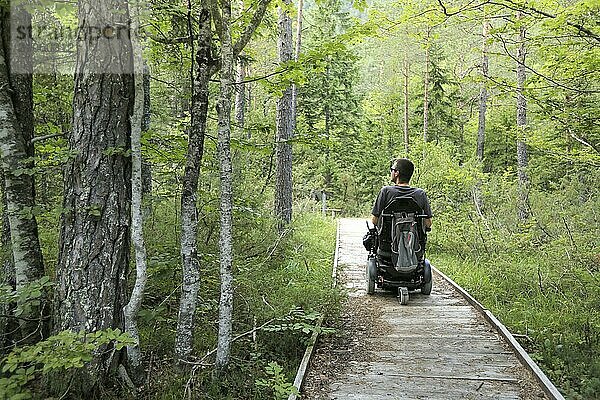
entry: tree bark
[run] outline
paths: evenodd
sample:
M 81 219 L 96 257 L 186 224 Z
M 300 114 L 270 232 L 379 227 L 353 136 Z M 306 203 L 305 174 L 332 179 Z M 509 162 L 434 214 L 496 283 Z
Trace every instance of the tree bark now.
M 279 230 L 283 230 L 292 221 L 292 148 L 291 139 L 293 134 L 292 107 L 292 91 L 290 86 L 284 90 L 282 97 L 277 100 L 276 141 L 276 165 L 275 198 L 275 214 L 278 221 Z M 292 57 L 292 24 L 288 11 L 280 7 L 279 11 L 278 34 L 278 45 L 279 61 L 282 63 L 290 61 Z M 288 7 L 291 3 L 291 0 L 284 0 L 284 4 Z
M 244 137 L 245 114 L 246 102 L 246 85 L 244 82 L 246 75 L 247 66 L 246 57 L 242 50 L 237 57 L 235 83 L 234 89 L 235 93 L 234 107 L 235 123 L 235 128 L 236 136 L 240 138 Z M 238 6 L 235 11 L 233 18 L 238 19 L 243 15 L 245 7 L 244 0 L 238 0 Z M 248 132 L 248 139 L 250 139 L 250 135 Z
M 181 249 L 182 271 L 182 291 L 179 310 L 175 346 L 175 354 L 179 360 L 185 360 L 191 354 L 193 346 L 193 334 L 194 318 L 200 284 L 200 267 L 197 248 L 198 219 L 197 200 L 197 191 L 204 146 L 209 98 L 209 81 L 214 64 L 211 54 L 212 31 L 211 26 L 211 17 L 207 1 L 202 1 L 199 16 L 198 36 L 196 57 L 197 69 L 193 81 L 193 86 L 191 112 L 191 122 L 188 140 L 188 145 L 181 200 Z
M 152 189 L 152 163 L 146 158 L 142 157 L 142 191 L 143 211 L 143 215 L 145 219 L 152 215 L 153 208 Z M 150 87 L 151 73 L 146 62 L 144 60 L 143 75 L 143 87 L 144 99 L 142 125 L 141 128 L 142 134 L 146 132 L 150 129 L 151 119 L 151 108 Z
M 7 208 L 7 202 L 4 185 L 4 176 L 1 167 L 0 170 L 0 187 L 2 191 L 2 218 L 1 247 L 0 284 L 7 285 L 13 289 L 15 288 L 14 265 L 12 259 L 12 255 L 10 235 L 10 229 Z M 5 346 L 5 340 L 8 339 L 8 333 L 14 330 L 14 329 L 9 328 L 9 322 L 7 317 L 0 317 L 0 346 Z M 11 305 L 4 303 L 0 305 L 0 313 L 7 316 L 11 314 Z
M 526 54 L 526 29 L 522 24 L 519 28 L 519 35 L 517 53 L 517 64 L 516 68 L 517 82 L 517 108 L 516 112 L 517 134 L 517 162 L 518 184 L 518 216 L 520 220 L 524 220 L 529 217 L 528 204 L 528 192 L 529 180 L 527 172 L 528 160 L 528 156 L 526 142 L 526 133 L 527 121 L 526 117 L 527 107 L 527 102 L 523 92 L 526 78 L 526 68 L 525 64 Z M 522 16 L 519 12 L 516 19 L 521 20 Z
M 220 235 L 219 239 L 220 257 L 220 273 L 221 283 L 219 307 L 219 320 L 218 341 L 216 359 L 216 366 L 220 369 L 227 367 L 229 363 L 232 337 L 233 311 L 233 274 L 232 270 L 233 254 L 232 215 L 233 198 L 232 193 L 232 168 L 230 142 L 231 128 L 230 122 L 234 56 L 232 47 L 230 30 L 231 12 L 231 5 L 230 0 L 222 0 L 221 68 L 220 93 L 217 105 L 218 121 L 218 152 L 220 167 L 221 196 L 220 203 Z
M 198 48 L 196 54 L 197 72 L 194 78 L 192 93 L 191 120 L 181 202 L 182 206 L 181 254 L 182 262 L 182 292 L 180 302 L 175 343 L 175 354 L 180 361 L 188 358 L 191 353 L 193 345 L 193 337 L 194 317 L 197 301 L 197 295 L 200 285 L 200 267 L 197 252 L 197 230 L 198 212 L 196 208 L 197 190 L 205 137 L 209 99 L 209 79 L 219 68 L 218 62 L 212 58 L 211 53 L 212 32 L 210 22 L 210 14 L 211 4 L 210 0 L 206 0 L 201 3 L 199 18 Z M 243 49 L 250 39 L 265 13 L 270 0 L 262 0 L 258 5 L 250 22 L 244 30 L 233 48 L 234 55 L 238 55 Z
M 303 0 L 298 0 L 297 10 L 296 31 L 296 37 L 294 53 L 294 60 L 298 63 L 301 49 L 302 39 L 302 29 L 303 7 Z M 292 135 L 296 128 L 297 112 L 297 85 L 293 83 L 291 96 L 292 98 L 291 102 L 292 106 L 292 114 L 291 118 L 292 122 Z
M 75 72 L 72 131 L 68 139 L 68 149 L 74 155 L 64 168 L 64 198 L 57 271 L 55 329 L 59 331 L 64 329 L 94 331 L 110 328 L 123 328 L 123 308 L 125 301 L 126 277 L 129 261 L 129 238 L 131 189 L 130 118 L 133 98 L 132 57 L 131 43 L 127 34 L 110 42 L 111 48 L 103 47 L 109 39 L 97 39 L 83 33 L 98 26 L 129 27 L 128 4 L 122 0 L 105 0 L 99 8 L 96 1 L 80 0 L 78 14 L 81 40 L 77 42 L 77 58 Z M 101 350 L 83 373 L 87 375 L 74 389 L 86 393 L 92 392 L 98 384 L 113 361 L 115 352 Z
M 408 157 L 410 148 L 409 127 L 409 79 L 410 67 L 408 59 L 408 50 L 406 50 L 404 56 L 404 68 L 403 72 L 404 78 L 404 109 L 403 124 L 404 140 L 405 156 Z
M 2 38 L 0 60 L 0 102 L 0 145 L 6 202 L 6 210 L 9 229 L 16 290 L 20 289 L 44 275 L 44 265 L 38 235 L 38 228 L 35 213 L 35 184 L 33 172 L 33 159 L 34 153 L 32 141 L 34 131 L 33 120 L 33 91 L 32 87 L 33 65 L 33 50 L 31 38 L 12 41 L 12 48 L 10 37 L 11 23 L 26 27 L 31 26 L 31 15 L 20 7 L 14 6 L 9 10 L 5 9 L 1 10 Z M 28 342 L 32 342 L 46 334 L 47 321 L 43 323 L 41 317 L 47 316 L 46 301 L 43 297 L 40 307 L 33 307 L 24 315 L 25 319 L 20 320 L 21 334 Z
M 487 44 L 489 23 L 484 12 L 484 20 L 482 26 L 482 54 L 481 65 L 482 81 L 480 85 L 479 106 L 477 143 L 476 156 L 483 169 L 485 170 L 484 161 L 486 119 L 487 103 L 488 96 L 487 89 L 487 82 L 489 62 L 488 57 L 488 48 Z M 475 205 L 479 215 L 483 217 L 482 211 L 484 207 L 481 191 L 481 180 L 478 180 L 474 188 L 473 194 Z
M 487 44 L 489 23 L 484 15 L 484 19 L 482 33 L 483 38 L 482 43 L 482 58 L 481 63 L 482 82 L 480 86 L 479 105 L 478 133 L 477 138 L 477 149 L 476 154 L 479 162 L 483 164 L 484 156 L 485 136 L 486 120 L 487 100 L 488 96 L 487 91 L 487 85 L 488 67 L 489 63 L 488 58 L 488 48 Z
M 239 137 L 243 136 L 245 120 L 246 87 L 244 80 L 246 77 L 246 62 L 242 53 L 237 61 L 237 68 L 235 90 L 235 113 L 236 129 L 239 133 Z
M 137 36 L 131 35 L 131 41 L 133 56 L 134 82 L 134 97 L 133 112 L 130 119 L 131 125 L 131 156 L 132 162 L 131 203 L 131 239 L 135 252 L 136 276 L 133 289 L 129 301 L 123 310 L 125 332 L 129 333 L 135 340 L 135 344 L 127 347 L 127 359 L 135 380 L 140 381 L 143 375 L 139 335 L 137 324 L 137 316 L 141 308 L 147 277 L 146 250 L 143 233 L 143 223 L 142 200 L 143 195 L 142 174 L 141 136 L 144 125 L 145 107 L 144 61 L 142 55 L 142 48 Z M 131 15 L 132 31 L 136 33 L 139 28 L 139 4 L 133 4 L 130 10 Z
M 428 142 L 428 132 L 429 118 L 428 111 L 429 101 L 428 97 L 429 81 L 429 60 L 430 56 L 429 45 L 430 28 L 427 28 L 427 37 L 425 51 L 425 64 L 424 87 L 424 93 L 423 116 L 423 139 L 425 143 Z

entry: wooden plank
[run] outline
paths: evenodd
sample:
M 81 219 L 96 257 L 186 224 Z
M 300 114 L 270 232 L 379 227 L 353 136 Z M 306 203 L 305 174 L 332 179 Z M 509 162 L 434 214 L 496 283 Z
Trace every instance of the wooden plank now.
M 381 399 L 441 399 L 445 400 L 454 399 L 508 399 L 513 400 L 521 398 L 519 386 L 514 382 L 506 382 L 478 380 L 449 380 L 431 377 L 415 378 L 408 377 L 401 379 L 387 379 L 387 377 L 357 377 L 354 381 L 335 383 L 331 385 L 333 390 L 328 399 L 360 399 L 364 400 Z
M 495 380 L 509 382 L 519 382 L 514 376 L 511 369 L 515 366 L 512 362 L 495 362 L 482 368 L 477 368 L 477 372 L 473 373 L 476 368 L 475 364 L 456 359 L 444 362 L 432 363 L 430 359 L 415 359 L 408 362 L 402 362 L 407 359 L 396 357 L 388 360 L 388 362 L 377 361 L 368 365 L 367 375 L 385 375 L 389 377 L 402 377 L 447 379 L 470 380 Z M 360 368 L 359 364 L 356 368 Z
M 475 365 L 479 368 L 486 368 L 490 366 L 514 366 L 514 358 L 512 353 L 508 352 L 507 353 L 491 354 L 481 354 L 473 353 L 467 358 L 462 354 L 424 354 L 413 360 L 411 364 L 417 363 L 421 360 L 440 367 L 440 371 L 445 365 L 452 364 L 461 364 L 465 366 Z M 391 352 L 393 351 L 385 352 L 378 352 L 378 362 L 385 362 L 389 360 L 399 360 L 406 359 L 410 353 L 406 352 Z

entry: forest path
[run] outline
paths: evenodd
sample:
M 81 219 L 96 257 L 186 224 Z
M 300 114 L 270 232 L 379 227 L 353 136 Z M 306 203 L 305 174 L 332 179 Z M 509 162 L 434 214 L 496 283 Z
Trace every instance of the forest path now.
M 452 286 L 436 274 L 431 295 L 427 296 L 411 292 L 408 305 L 400 305 L 394 293 L 377 290 L 374 296 L 366 296 L 365 285 L 366 252 L 362 245 L 362 237 L 366 232 L 365 219 L 341 219 L 339 223 L 338 284 L 347 288 L 349 299 L 344 306 L 336 335 L 324 338 L 319 344 L 308 373 L 302 399 L 356 399 L 367 400 L 392 399 L 545 399 L 544 393 L 497 332 Z

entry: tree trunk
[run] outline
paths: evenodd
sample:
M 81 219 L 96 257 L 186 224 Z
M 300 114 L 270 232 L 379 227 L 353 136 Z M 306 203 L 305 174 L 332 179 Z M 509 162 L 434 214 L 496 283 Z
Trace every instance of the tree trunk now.
M 197 72 L 194 78 L 192 94 L 191 121 L 181 203 L 182 211 L 181 253 L 182 261 L 182 291 L 179 308 L 175 347 L 175 354 L 179 360 L 184 360 L 192 353 L 194 317 L 197 301 L 197 295 L 200 283 L 200 269 L 197 251 L 197 234 L 198 212 L 196 207 L 197 189 L 204 144 L 209 100 L 209 80 L 212 74 L 217 71 L 217 66 L 211 55 L 211 47 L 212 37 L 210 11 L 210 0 L 202 1 L 199 15 L 198 42 L 198 49 L 196 54 Z M 270 0 L 261 0 L 256 9 L 252 19 L 243 32 L 234 47 L 233 54 L 239 54 L 247 43 L 264 15 Z
M 485 16 L 485 10 L 482 31 L 482 56 L 481 65 L 482 81 L 480 85 L 478 125 L 477 143 L 476 156 L 483 169 L 485 170 L 484 161 L 485 137 L 487 102 L 488 97 L 487 88 L 487 82 L 489 62 L 488 57 L 488 48 L 487 44 L 489 23 Z M 481 191 L 481 180 L 478 180 L 473 191 L 475 205 L 479 215 L 483 217 L 482 211 L 484 207 Z
M 234 91 L 235 89 L 235 99 L 234 103 L 235 113 L 235 130 L 237 133 L 237 137 L 241 138 L 244 137 L 245 114 L 246 102 L 246 85 L 244 81 L 246 77 L 247 64 L 246 57 L 243 51 L 237 57 L 236 73 Z M 245 10 L 244 0 L 238 0 L 238 7 L 233 18 L 237 19 L 242 17 Z M 247 138 L 250 139 L 250 132 L 249 130 Z
M 428 101 L 429 101 L 428 97 L 429 75 L 429 60 L 430 56 L 429 45 L 429 34 L 430 32 L 428 27 L 427 34 L 427 38 L 425 50 L 425 64 L 424 87 L 424 93 L 423 116 L 423 139 L 425 143 L 428 142 L 428 127 L 429 123 L 428 116 L 428 105 L 429 107 Z
M 191 117 L 191 123 L 188 140 L 188 147 L 181 200 L 181 249 L 182 271 L 182 291 L 179 310 L 175 346 L 175 354 L 180 361 L 188 358 L 192 351 L 194 318 L 197 301 L 197 295 L 200 285 L 200 267 L 197 246 L 197 227 L 198 223 L 197 196 L 197 191 L 199 176 L 203 153 L 209 98 L 209 82 L 213 62 L 211 58 L 211 45 L 212 37 L 210 13 L 207 3 L 203 0 L 199 14 L 198 45 L 196 55 L 197 69 L 193 82 Z
M 477 149 L 476 154 L 479 162 L 483 164 L 484 156 L 485 135 L 487 100 L 488 96 L 487 91 L 488 61 L 488 53 L 487 44 L 489 23 L 484 16 L 483 28 L 482 32 L 483 36 L 482 45 L 482 62 L 481 66 L 482 78 L 482 82 L 480 86 L 479 107 L 478 133 L 477 138 Z
M 146 219 L 152 215 L 153 208 L 152 189 L 152 163 L 147 159 L 142 156 L 142 190 L 143 212 L 144 219 Z M 144 99 L 142 125 L 141 128 L 142 133 L 146 132 L 150 129 L 151 117 L 150 78 L 151 80 L 151 74 L 147 64 L 144 60 L 143 81 L 143 87 Z
M 277 104 L 276 167 L 275 198 L 275 214 L 278 221 L 278 226 L 281 231 L 292 221 L 292 148 L 291 139 L 293 134 L 292 107 L 292 91 L 290 86 L 284 90 L 282 97 L 277 100 Z M 292 60 L 292 25 L 287 6 L 291 5 L 291 0 L 284 0 L 287 9 L 279 8 L 278 37 L 278 43 L 279 61 L 282 63 Z
M 525 63 L 526 55 L 526 30 L 524 26 L 519 26 L 519 37 L 517 53 L 517 64 L 516 68 L 517 80 L 517 109 L 516 113 L 517 125 L 517 161 L 518 183 L 518 215 L 520 220 L 524 220 L 529 217 L 528 204 L 528 193 L 529 179 L 527 174 L 528 158 L 526 143 L 526 131 L 527 121 L 526 116 L 527 106 L 527 102 L 523 93 L 526 77 Z M 517 19 L 521 20 L 522 16 L 519 12 Z
M 10 237 L 16 289 L 20 289 L 44 275 L 43 260 L 38 235 L 38 229 L 35 213 L 35 181 L 32 173 L 34 152 L 32 142 L 34 129 L 33 122 L 33 94 L 32 87 L 33 65 L 33 52 L 32 41 L 28 38 L 13 41 L 12 49 L 10 39 L 11 23 L 26 27 L 31 26 L 31 17 L 23 8 L 14 6 L 10 11 L 2 8 L 2 38 L 0 60 L 0 144 L 6 201 L 6 209 L 10 231 Z M 22 337 L 31 342 L 45 335 L 48 322 L 40 318 L 46 316 L 46 301 L 43 297 L 40 306 L 31 308 L 22 316 L 30 320 L 20 319 Z
M 10 235 L 10 229 L 7 208 L 7 202 L 4 185 L 4 175 L 0 167 L 0 187 L 2 191 L 2 219 L 1 246 L 0 285 L 8 285 L 11 289 L 15 289 L 14 265 L 12 259 L 12 255 Z M 9 322 L 7 317 L 0 317 L 0 346 L 5 346 L 5 340 L 8 339 L 9 332 L 15 331 L 9 327 Z M 11 305 L 3 302 L 0 306 L 0 313 L 6 316 L 11 315 Z
M 8 284 L 13 290 L 15 287 L 14 266 L 12 258 L 12 253 L 10 235 L 10 226 L 7 209 L 7 202 L 3 169 L 0 167 L 0 185 L 2 201 L 2 216 L 1 246 L 1 262 L 0 271 L 1 275 L 0 284 Z M 7 315 L 9 314 L 5 313 L 3 314 Z
M 232 220 L 232 168 L 230 142 L 231 127 L 230 122 L 233 69 L 234 58 L 231 40 L 230 26 L 231 14 L 231 5 L 230 0 L 222 0 L 221 70 L 220 93 L 217 105 L 218 121 L 218 153 L 220 165 L 221 196 L 220 203 L 220 236 L 219 240 L 220 256 L 220 269 L 221 285 L 219 307 L 219 320 L 218 341 L 216 359 L 216 366 L 220 369 L 227 367 L 229 363 L 232 337 L 233 309 L 233 275 L 232 271 L 233 253 Z
M 408 51 L 405 51 L 404 58 L 404 69 L 403 73 L 404 77 L 404 111 L 403 122 L 404 140 L 405 156 L 408 157 L 410 148 L 409 127 L 409 69 L 410 67 L 408 59 Z
M 68 139 L 68 147 L 73 156 L 64 169 L 64 198 L 57 271 L 55 327 L 57 331 L 67 329 L 90 332 L 111 328 L 123 328 L 122 312 L 125 301 L 126 278 L 129 262 L 129 238 L 131 189 L 130 130 L 130 116 L 133 98 L 132 61 L 131 43 L 127 34 L 117 40 L 99 39 L 82 34 L 78 43 L 75 72 L 72 131 Z M 96 26 L 129 26 L 127 3 L 122 0 L 107 0 L 102 7 L 97 7 L 97 3 L 89 0 L 80 0 L 78 13 L 80 32 L 86 32 Z M 87 377 L 73 384 L 74 390 L 89 393 L 96 389 L 107 368 L 114 368 L 115 352 L 101 350 L 85 371 L 80 372 Z
M 323 191 L 331 190 L 333 178 L 330 165 L 331 152 L 329 146 L 325 146 L 324 152 L 325 160 L 324 164 L 323 183 Z M 328 143 L 330 140 L 330 126 L 331 114 L 329 104 L 325 103 L 323 112 L 324 116 L 324 138 Z M 328 81 L 329 75 L 329 67 L 327 67 L 326 72 L 326 81 Z M 388 148 L 391 149 L 392 147 L 391 143 L 388 142 Z
M 235 90 L 235 113 L 236 129 L 239 133 L 238 137 L 243 137 L 244 127 L 245 124 L 246 88 L 244 81 L 246 77 L 246 63 L 242 52 L 242 56 L 238 57 Z
M 139 335 L 137 324 L 137 316 L 140 310 L 147 278 L 146 251 L 143 233 L 143 224 L 142 201 L 143 192 L 142 185 L 142 169 L 141 136 L 144 125 L 144 117 L 145 105 L 144 62 L 142 56 L 142 48 L 137 36 L 132 35 L 131 40 L 133 56 L 134 82 L 134 96 L 133 113 L 130 118 L 131 126 L 131 157 L 132 161 L 131 204 L 131 239 L 135 252 L 136 277 L 133 289 L 129 301 L 123 310 L 125 332 L 129 333 L 135 340 L 135 344 L 127 347 L 127 357 L 135 380 L 141 381 L 143 374 Z M 139 5 L 133 4 L 131 10 L 132 31 L 136 33 L 139 28 Z
M 298 0 L 297 12 L 296 29 L 296 37 L 294 53 L 294 60 L 298 62 L 301 49 L 302 39 L 302 29 L 303 7 L 303 0 Z M 292 135 L 296 128 L 297 112 L 297 85 L 293 83 L 291 96 L 292 98 L 292 114 L 291 118 L 292 124 Z

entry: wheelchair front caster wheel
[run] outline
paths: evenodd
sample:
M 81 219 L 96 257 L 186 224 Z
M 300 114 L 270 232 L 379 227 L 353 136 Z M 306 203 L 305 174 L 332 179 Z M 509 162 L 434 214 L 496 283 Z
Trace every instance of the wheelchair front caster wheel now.
M 398 287 L 398 300 L 401 305 L 405 305 L 408 304 L 409 299 L 409 295 L 408 288 L 404 287 L 400 287 L 399 289 Z

